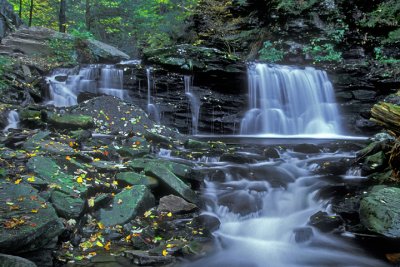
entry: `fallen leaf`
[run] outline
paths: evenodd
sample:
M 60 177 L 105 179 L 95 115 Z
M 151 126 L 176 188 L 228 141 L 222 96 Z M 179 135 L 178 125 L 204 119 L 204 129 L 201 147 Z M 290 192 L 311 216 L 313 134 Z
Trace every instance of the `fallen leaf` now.
M 105 250 L 109 251 L 111 246 L 111 242 L 109 240 L 104 247 Z
M 168 252 L 165 248 L 162 252 L 163 257 L 164 256 L 167 256 L 168 254 Z
M 13 183 L 17 184 L 21 184 L 20 183 L 22 180 L 23 179 L 18 179 Z

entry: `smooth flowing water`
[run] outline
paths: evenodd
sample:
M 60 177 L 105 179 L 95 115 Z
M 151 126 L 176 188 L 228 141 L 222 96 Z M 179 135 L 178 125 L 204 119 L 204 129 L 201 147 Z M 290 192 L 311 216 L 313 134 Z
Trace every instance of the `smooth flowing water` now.
M 387 266 L 386 263 L 368 256 L 366 252 L 356 246 L 344 231 L 343 237 L 331 234 L 323 233 L 308 224 L 311 215 L 319 211 L 331 212 L 329 208 L 329 199 L 323 199 L 318 195 L 318 191 L 331 183 L 317 172 L 323 162 L 328 162 L 354 157 L 354 153 L 346 152 L 325 153 L 309 155 L 294 152 L 290 150 L 280 151 L 280 158 L 273 160 L 260 160 L 252 164 L 236 164 L 228 162 L 204 163 L 200 169 L 208 173 L 203 195 L 206 205 L 205 214 L 218 217 L 221 223 L 219 230 L 214 232 L 217 242 L 217 248 L 215 253 L 201 260 L 187 265 L 193 267 L 345 267 L 377 267 Z M 360 179 L 360 177 L 355 177 L 353 171 L 343 175 L 340 179 Z M 242 153 L 245 155 L 254 156 L 254 154 Z
M 189 101 L 190 105 L 191 115 L 192 119 L 192 123 L 191 134 L 193 135 L 197 135 L 198 133 L 198 126 L 200 110 L 200 101 L 198 98 L 191 90 L 193 83 L 193 77 L 185 74 L 184 78 L 184 82 L 185 94 Z
M 332 85 L 327 76 L 326 72 L 309 67 L 303 69 L 291 66 L 270 65 L 264 64 L 253 64 L 248 67 L 249 108 L 241 122 L 241 134 L 269 134 L 288 135 L 311 134 L 341 134 L 340 119 Z
M 49 98 L 48 105 L 53 105 L 57 107 L 65 107 L 75 105 L 77 104 L 78 95 L 83 92 L 87 92 L 95 94 L 102 94 L 111 95 L 122 99 L 126 99 L 127 93 L 123 88 L 123 70 L 117 68 L 113 65 L 97 65 L 91 65 L 81 68 L 77 74 L 75 69 L 55 69 L 52 74 L 45 79 L 49 86 Z
M 3 132 L 8 132 L 9 129 L 18 129 L 18 125 L 20 121 L 19 115 L 17 111 L 13 110 L 11 110 L 8 114 L 7 119 L 8 125 L 4 128 Z
M 152 102 L 151 91 L 152 87 L 151 72 L 151 68 L 147 68 L 146 70 L 147 80 L 147 110 L 149 117 L 151 117 L 156 123 L 160 123 L 160 114 L 158 110 L 156 105 L 153 103 Z

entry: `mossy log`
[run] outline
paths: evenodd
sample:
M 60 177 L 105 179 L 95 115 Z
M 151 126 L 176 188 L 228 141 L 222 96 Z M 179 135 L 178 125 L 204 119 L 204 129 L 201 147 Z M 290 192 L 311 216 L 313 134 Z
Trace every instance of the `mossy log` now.
M 388 103 L 383 102 L 379 102 L 379 103 L 374 105 L 371 111 L 372 116 L 371 121 L 373 121 L 382 126 L 388 130 L 392 132 L 397 136 L 399 136 L 400 134 L 400 106 Z

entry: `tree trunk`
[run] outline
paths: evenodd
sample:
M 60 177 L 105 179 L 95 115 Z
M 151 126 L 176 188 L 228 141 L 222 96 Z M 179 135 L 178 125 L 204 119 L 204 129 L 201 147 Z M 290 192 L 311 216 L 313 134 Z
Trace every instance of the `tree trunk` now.
M 22 1 L 24 0 L 20 0 L 19 3 L 19 16 L 22 20 Z
M 31 27 L 32 25 L 33 10 L 34 6 L 34 0 L 31 0 L 30 2 L 30 6 L 29 19 L 28 26 Z
M 86 0 L 85 18 L 86 27 L 89 32 L 91 29 L 91 9 L 90 0 Z
M 66 31 L 66 0 L 61 0 L 60 2 L 59 19 L 59 31 L 63 33 L 67 32 Z

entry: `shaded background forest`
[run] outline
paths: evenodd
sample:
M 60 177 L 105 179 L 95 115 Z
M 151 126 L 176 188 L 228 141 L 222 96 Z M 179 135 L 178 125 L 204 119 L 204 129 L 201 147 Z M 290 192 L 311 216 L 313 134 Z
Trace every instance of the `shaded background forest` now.
M 150 1 L 128 0 L 12 0 L 14 11 L 18 12 L 26 25 L 42 26 L 68 32 L 80 38 L 94 38 L 116 46 L 134 57 L 140 56 L 144 50 L 163 47 L 183 43 L 214 47 L 245 59 L 259 59 L 274 62 L 282 61 L 290 54 L 300 54 L 312 57 L 315 62 L 341 62 L 343 52 L 349 47 L 362 46 L 366 48 L 366 53 L 378 60 L 394 63 L 396 57 L 392 47 L 400 42 L 400 2 L 395 0 L 376 1 L 310 0 L 157 0 Z M 297 35 L 293 28 L 298 28 Z

